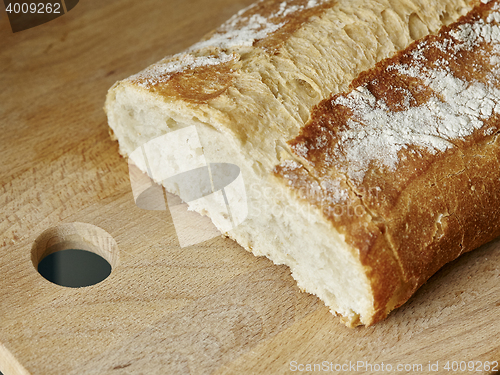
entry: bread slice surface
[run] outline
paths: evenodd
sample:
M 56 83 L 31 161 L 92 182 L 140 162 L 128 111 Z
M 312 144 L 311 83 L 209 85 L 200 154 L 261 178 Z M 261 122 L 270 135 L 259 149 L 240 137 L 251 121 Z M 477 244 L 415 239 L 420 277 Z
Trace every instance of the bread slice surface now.
M 453 247 L 457 240 L 450 239 L 459 219 L 455 214 L 459 199 L 454 203 L 437 200 L 433 208 L 441 216 L 432 237 L 442 238 L 442 244 L 433 249 L 426 247 L 419 259 L 413 250 L 399 251 L 406 243 L 418 249 L 419 240 L 402 231 L 407 223 L 424 220 L 427 208 L 414 203 L 421 211 L 400 210 L 410 205 L 414 193 L 425 199 L 414 180 L 428 178 L 421 185 L 434 184 L 425 198 L 445 190 L 443 168 L 455 173 L 463 167 L 451 153 L 465 151 L 454 146 L 443 151 L 442 166 L 410 152 L 408 156 L 423 173 L 409 173 L 414 164 L 392 166 L 404 175 L 399 181 L 388 168 L 387 178 L 378 173 L 384 167 L 366 171 L 361 183 L 340 167 L 330 168 L 325 173 L 312 159 L 314 153 L 303 155 L 300 150 L 301 139 L 309 150 L 323 137 L 317 130 L 318 118 L 332 116 L 322 100 L 359 86 L 373 74 L 378 74 L 383 70 L 377 63 L 387 58 L 404 58 L 396 52 L 406 48 L 416 39 L 437 33 L 443 25 L 456 21 L 478 3 L 459 1 L 393 1 L 279 2 L 263 1 L 241 12 L 188 51 L 163 60 L 142 72 L 116 84 L 109 92 L 106 105 L 109 122 L 123 154 L 129 157 L 135 149 L 164 134 L 191 126 L 196 126 L 206 160 L 212 163 L 229 162 L 239 166 L 244 180 L 249 214 L 243 223 L 225 233 L 256 255 L 265 255 L 278 264 L 287 264 L 299 285 L 307 291 L 316 294 L 349 325 L 372 324 L 384 318 L 388 312 L 405 301 L 438 267 L 456 256 L 458 252 L 442 253 L 446 246 Z M 392 111 L 405 104 L 404 97 L 386 94 Z M 329 149 L 318 147 L 316 157 L 324 158 Z M 494 1 L 480 7 L 493 13 Z M 472 152 L 467 163 L 480 164 Z M 473 240 L 467 249 L 476 246 L 482 239 Z M 425 98 L 411 92 L 417 101 Z M 471 197 L 469 208 L 478 203 Z M 493 138 L 495 131 L 483 129 Z M 325 200 L 331 203 L 325 214 Z M 497 144 L 490 138 L 482 143 Z M 490 148 L 489 155 L 495 155 L 496 149 Z M 410 219 L 419 213 L 422 219 Z

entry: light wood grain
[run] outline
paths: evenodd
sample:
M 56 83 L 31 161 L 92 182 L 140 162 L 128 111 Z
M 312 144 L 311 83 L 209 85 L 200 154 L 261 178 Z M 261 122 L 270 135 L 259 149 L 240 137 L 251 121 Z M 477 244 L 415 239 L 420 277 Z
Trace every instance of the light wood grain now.
M 291 374 L 290 363 L 353 362 L 423 364 L 425 371 L 429 362 L 500 360 L 500 241 L 493 242 L 445 267 L 405 305 L 376 327 L 347 329 L 313 296 L 300 292 L 286 267 L 276 266 L 264 258 L 256 258 L 228 239 L 218 238 L 180 249 L 168 211 L 145 211 L 135 206 L 126 161 L 118 156 L 117 145 L 110 140 L 102 107 L 106 91 L 115 81 L 136 72 L 168 54 L 180 51 L 253 0 L 133 1 L 82 1 L 68 14 L 40 27 L 12 34 L 3 10 L 0 19 L 0 160 L 0 212 L 0 370 L 6 374 Z M 117 243 L 117 259 L 108 254 L 114 268 L 109 278 L 96 285 L 82 289 L 65 288 L 50 283 L 38 274 L 32 262 L 32 246 L 44 231 L 77 222 L 93 224 L 110 234 Z

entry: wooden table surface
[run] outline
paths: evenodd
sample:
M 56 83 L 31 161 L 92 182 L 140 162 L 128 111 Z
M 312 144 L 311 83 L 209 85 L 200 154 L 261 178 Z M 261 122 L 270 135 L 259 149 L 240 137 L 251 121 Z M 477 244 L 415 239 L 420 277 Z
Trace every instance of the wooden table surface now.
M 306 373 L 306 364 L 327 366 L 331 373 L 383 371 L 390 365 L 395 373 L 415 373 L 409 366 L 422 365 L 422 373 L 430 373 L 429 364 L 438 364 L 440 373 L 447 373 L 443 366 L 473 361 L 475 370 L 485 361 L 500 360 L 500 240 L 465 255 L 439 272 L 404 306 L 391 314 L 387 320 L 371 328 L 346 329 L 316 297 L 299 291 L 287 267 L 274 265 L 267 259 L 254 257 L 230 240 L 219 237 L 194 246 L 180 249 L 168 211 L 143 211 L 134 205 L 126 161 L 119 156 L 117 144 L 109 139 L 103 104 L 108 87 L 167 55 L 183 50 L 252 0 L 82 1 L 69 13 L 46 24 L 13 34 L 2 6 L 0 17 L 0 206 L 0 369 L 5 375 L 18 374 L 262 374 Z M 77 241 L 80 228 L 74 222 L 88 223 L 109 233 L 117 244 L 102 251 L 113 261 L 113 271 L 105 281 L 87 288 L 66 288 L 50 283 L 37 273 L 32 261 L 33 242 L 48 228 L 63 234 L 65 227 L 75 231 Z M 340 365 L 351 364 L 336 372 Z

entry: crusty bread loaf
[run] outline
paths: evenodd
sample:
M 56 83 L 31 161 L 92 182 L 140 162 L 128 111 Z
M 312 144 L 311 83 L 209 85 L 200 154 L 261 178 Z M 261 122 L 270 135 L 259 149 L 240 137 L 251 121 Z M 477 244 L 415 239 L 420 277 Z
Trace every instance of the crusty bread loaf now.
M 187 51 L 165 59 L 134 76 L 115 84 L 109 91 L 105 107 L 109 122 L 123 155 L 130 156 L 136 148 L 163 134 L 195 125 L 206 159 L 212 163 L 234 163 L 241 169 L 248 202 L 248 215 L 242 224 L 223 232 L 257 255 L 265 255 L 278 264 L 287 264 L 300 287 L 319 296 L 348 326 L 374 324 L 403 302 L 442 265 L 499 234 L 498 157 L 498 89 L 496 78 L 486 72 L 500 67 L 497 1 L 417 0 L 338 1 L 300 0 L 284 2 L 263 0 L 244 10 Z M 152 161 L 162 158 L 161 149 L 147 155 Z M 148 168 L 139 160 L 133 160 L 144 172 Z M 473 13 L 452 24 L 475 6 Z M 193 204 L 192 208 L 205 214 L 206 210 Z M 184 170 L 181 160 L 173 169 Z M 178 193 L 173 186 L 166 186 L 171 192 Z M 439 30 L 450 23 L 452 29 Z

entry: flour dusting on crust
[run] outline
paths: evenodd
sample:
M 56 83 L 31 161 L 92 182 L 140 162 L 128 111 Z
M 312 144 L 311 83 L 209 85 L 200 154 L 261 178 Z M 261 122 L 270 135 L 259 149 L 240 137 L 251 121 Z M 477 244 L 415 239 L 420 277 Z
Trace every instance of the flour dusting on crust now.
M 302 1 L 292 0 L 280 2 L 277 10 L 268 14 L 261 14 L 256 10 L 257 13 L 253 13 L 254 9 L 258 9 L 260 4 L 265 1 L 261 0 L 242 10 L 220 26 L 218 30 L 207 40 L 202 41 L 192 46 L 188 51 L 199 50 L 206 47 L 215 48 L 219 48 L 224 50 L 232 47 L 241 46 L 252 46 L 256 41 L 264 38 L 281 28 L 288 22 L 286 18 L 292 14 L 319 6 L 325 2 L 325 0 L 310 0 L 305 4 L 301 4 Z
M 269 13 L 264 13 L 265 7 L 261 11 L 261 6 L 265 1 L 261 0 L 240 11 L 220 26 L 208 39 L 200 41 L 181 53 L 167 57 L 137 74 L 129 77 L 128 81 L 133 81 L 142 87 L 148 88 L 160 83 L 167 82 L 173 74 L 206 66 L 217 66 L 239 58 L 238 53 L 242 47 L 252 47 L 256 41 L 264 39 L 280 29 L 289 22 L 288 18 L 295 13 L 305 11 L 320 6 L 330 0 L 290 0 L 275 4 L 276 9 Z M 209 50 L 209 55 L 204 54 L 203 50 Z
M 227 54 L 221 51 L 219 54 L 210 56 L 197 56 L 190 54 L 178 54 L 160 61 L 152 65 L 146 69 L 128 78 L 129 81 L 135 81 L 139 86 L 147 88 L 159 83 L 168 81 L 173 74 L 201 67 L 220 65 L 231 61 L 237 59 L 236 54 Z
M 496 73 L 500 59 L 500 13 L 494 9 L 485 19 L 478 18 L 472 22 L 459 25 L 440 39 L 425 39 L 413 46 L 410 53 L 411 58 L 385 66 L 385 74 L 397 74 L 393 85 L 387 88 L 389 95 L 398 97 L 398 105 L 388 103 L 387 95 L 374 95 L 377 78 L 363 84 L 347 94 L 336 96 L 330 101 L 331 108 L 350 113 L 344 122 L 335 123 L 335 111 L 331 117 L 330 125 L 315 133 L 313 137 L 304 136 L 290 145 L 295 154 L 306 159 L 313 165 L 320 159 L 323 168 L 334 166 L 346 174 L 354 181 L 361 182 L 370 166 L 384 167 L 394 172 L 400 161 L 399 152 L 404 149 L 417 147 L 433 154 L 453 147 L 457 140 L 463 140 L 485 126 L 485 122 L 493 115 L 500 115 L 500 100 L 499 79 Z M 474 62 L 467 66 L 457 68 L 460 53 L 477 54 L 487 60 L 482 66 Z M 473 73 L 479 69 L 488 70 L 487 64 L 493 65 L 490 72 L 484 73 L 485 79 L 475 79 Z M 414 95 L 425 89 L 429 94 L 426 100 L 418 102 Z M 496 127 L 488 127 L 483 130 L 484 135 L 494 133 Z M 428 59 L 429 54 L 438 55 L 438 58 Z M 463 77 L 470 70 L 472 78 Z M 462 71 L 463 75 L 459 77 L 454 73 Z M 322 154 L 315 158 L 314 152 Z

